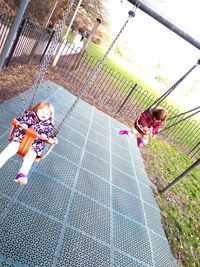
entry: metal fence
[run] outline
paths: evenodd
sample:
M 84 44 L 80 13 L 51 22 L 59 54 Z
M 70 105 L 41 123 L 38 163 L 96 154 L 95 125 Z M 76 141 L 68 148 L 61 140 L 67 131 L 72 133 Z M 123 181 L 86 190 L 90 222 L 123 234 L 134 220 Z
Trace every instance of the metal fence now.
M 143 89 L 142 87 L 113 69 L 109 68 L 106 62 L 102 66 L 91 88 L 89 88 L 84 98 L 105 112 L 130 125 L 133 125 L 133 121 L 137 114 L 146 109 L 155 101 L 156 96 Z M 63 43 L 60 41 L 55 51 L 61 46 L 62 50 L 61 56 L 55 68 L 53 68 L 51 78 L 54 79 L 55 75 L 60 76 L 55 82 L 65 83 L 65 87 L 70 91 L 78 95 L 82 87 L 87 80 L 91 78 L 92 72 L 98 62 L 94 56 L 89 56 L 86 52 L 82 54 L 81 49 L 74 44 Z M 42 60 L 49 47 L 51 39 L 54 33 L 42 28 L 28 20 L 24 19 L 21 24 L 20 28 L 15 39 L 9 56 L 7 59 L 6 65 L 17 63 L 26 63 L 28 59 L 35 43 L 38 39 L 40 40 L 34 55 L 35 62 L 38 63 Z M 179 123 L 173 127 L 166 129 L 171 125 L 172 121 L 170 120 L 167 122 L 161 135 L 176 147 L 191 155 L 200 156 L 200 150 L 199 146 L 200 138 L 200 124 L 195 119 L 191 118 Z M 12 18 L 0 13 L 0 51 L 1 51 L 13 20 Z M 162 106 L 168 109 L 170 117 L 177 115 L 180 111 L 163 101 Z M 175 124 L 185 116 L 174 118 L 173 123 Z
M 7 67 L 11 64 L 20 63 L 27 63 L 29 59 L 32 50 L 36 41 L 39 39 L 40 41 L 37 46 L 37 49 L 35 54 L 35 58 L 39 61 L 44 52 L 50 38 L 51 38 L 52 32 L 47 29 L 44 29 L 40 26 L 34 23 L 27 19 L 23 18 L 23 19 L 18 30 L 15 38 L 13 41 L 12 47 L 8 56 L 5 62 L 5 67 Z M 2 13 L 0 13 L 0 53 L 2 50 L 6 39 L 14 18 Z
M 13 21 L 13 17 L 12 17 L 0 12 L 0 54 L 2 50 L 6 40 L 6 38 L 10 29 L 10 25 L 11 26 Z

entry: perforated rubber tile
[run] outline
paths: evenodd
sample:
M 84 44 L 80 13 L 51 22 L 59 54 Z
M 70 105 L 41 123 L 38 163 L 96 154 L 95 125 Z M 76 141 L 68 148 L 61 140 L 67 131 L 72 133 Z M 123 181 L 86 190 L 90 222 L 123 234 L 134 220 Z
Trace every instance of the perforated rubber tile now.
M 130 151 L 125 149 L 121 146 L 116 143 L 112 142 L 111 145 L 112 152 L 118 156 L 119 156 L 123 159 L 130 161 L 131 155 L 130 156 Z
M 18 198 L 19 201 L 24 203 L 38 210 L 58 219 L 62 221 L 66 213 L 67 208 L 70 196 L 71 190 L 65 187 L 61 184 L 56 181 L 57 180 L 50 179 L 39 173 L 33 172 L 31 175 L 29 184 L 26 186 Z
M 151 240 L 153 249 L 153 253 L 155 261 L 155 266 L 158 267 L 166 266 L 173 267 L 177 266 L 177 262 L 175 260 L 172 256 L 168 245 L 167 241 L 153 233 L 150 233 Z M 162 254 L 161 252 L 162 250 Z
M 20 166 L 20 162 L 19 161 L 15 161 L 12 159 L 11 158 L 0 170 L 0 182 L 1 180 L 0 192 L 7 195 L 8 196 L 12 197 L 18 189 L 19 187 L 14 183 L 14 179 Z
M 71 209 L 69 216 L 68 222 L 72 225 L 79 229 L 84 231 L 92 236 L 94 236 L 99 239 L 108 243 L 110 242 L 110 212 L 108 208 L 106 208 L 92 200 L 88 198 L 77 193 L 76 193 L 73 201 L 74 203 L 72 208 Z
M 81 166 L 86 169 L 87 169 L 97 175 L 108 181 L 110 180 L 110 167 L 109 163 L 100 158 L 95 156 L 95 155 L 88 152 L 85 152 L 83 159 L 82 164 Z
M 110 207 L 110 187 L 109 183 L 92 173 L 87 171 L 83 169 L 81 169 L 79 173 L 76 189 L 82 193 L 103 204 L 107 206 L 108 207 Z
M 13 181 L 23 160 L 16 155 L 5 164 L 0 170 L 0 267 L 156 267 L 174 267 L 178 266 L 171 253 L 169 245 L 162 227 L 159 207 L 153 195 L 140 152 L 137 147 L 135 137 L 120 136 L 118 132 L 124 125 L 81 100 L 78 104 L 74 113 L 64 121 L 58 137 L 59 142 L 47 158 L 38 163 L 34 164 L 29 174 L 29 183 L 25 186 L 19 186 Z M 55 108 L 55 126 L 57 127 L 76 98 L 63 88 L 52 82 L 46 81 L 40 86 L 35 102 L 45 100 L 52 102 Z M 8 134 L 11 124 L 11 119 L 18 116 L 22 99 L 31 96 L 30 92 L 26 92 L 21 95 L 7 102 L 0 105 L 0 111 L 2 111 L 0 133 L 0 152 L 8 143 Z
M 110 249 L 106 246 L 83 234 L 75 230 L 71 229 L 67 227 L 64 236 L 63 240 L 63 244 L 60 255 L 58 261 L 58 267 L 70 266 L 71 267 L 85 267 L 83 266 L 92 267 L 105 267 L 110 266 Z
M 38 172 L 49 176 L 67 186 L 72 187 L 77 171 L 77 165 L 62 157 L 57 155 L 55 152 L 52 152 L 45 160 L 40 162 L 40 164 L 35 164 L 35 168 Z
M 1 253 L 5 257 L 21 264 L 25 264 L 29 266 L 51 266 L 54 258 L 54 254 L 60 233 L 61 229 L 61 224 L 39 214 L 29 209 L 18 204 L 13 204 L 13 205 L 3 222 L 0 226 L 0 235 L 1 245 L 0 249 Z
M 112 179 L 112 183 L 120 188 L 125 190 L 130 193 L 136 196 L 140 197 L 139 188 L 137 182 L 135 178 L 128 175 L 113 167 L 112 170 L 112 174 L 113 178 Z
M 141 262 L 143 262 L 147 263 L 151 265 L 153 264 L 151 249 L 151 246 L 149 238 L 148 232 L 145 226 L 143 226 L 118 214 L 114 213 L 114 243 L 115 247 L 134 257 L 138 258 Z
M 124 159 L 120 157 L 115 154 L 112 154 L 112 164 L 113 166 L 121 171 L 122 171 L 128 175 L 132 176 L 133 178 L 134 174 L 134 171 L 133 166 L 131 161 L 124 160 Z
M 109 147 L 106 149 L 102 146 L 98 144 L 97 144 L 91 140 L 88 139 L 87 142 L 85 150 L 91 153 L 92 153 L 100 158 L 101 158 L 106 161 L 109 162 L 110 162 L 110 154 Z
M 85 140 L 85 136 L 76 131 L 71 128 L 66 126 L 65 124 L 61 129 L 61 131 L 59 133 L 60 136 L 78 146 L 81 148 L 83 148 Z
M 143 212 L 142 208 L 142 204 L 141 200 L 131 195 L 126 192 L 114 187 L 113 190 L 113 209 L 118 212 L 128 217 L 129 218 L 134 220 L 140 223 L 145 225 L 145 221 Z
M 115 251 L 114 258 L 114 267 L 126 267 L 124 266 L 129 267 L 144 267 L 147 265 L 143 265 L 143 263 L 138 260 L 137 259 L 133 257 L 133 258 L 128 257 L 120 253 L 116 252 Z
M 109 142 L 110 144 L 108 137 L 107 138 L 102 135 L 96 131 L 95 131 L 91 129 L 90 129 L 88 138 L 98 144 L 102 146 L 107 149 L 109 149 Z
M 6 198 L 2 196 L 0 196 L 0 214 L 4 211 L 9 202 L 9 199 Z

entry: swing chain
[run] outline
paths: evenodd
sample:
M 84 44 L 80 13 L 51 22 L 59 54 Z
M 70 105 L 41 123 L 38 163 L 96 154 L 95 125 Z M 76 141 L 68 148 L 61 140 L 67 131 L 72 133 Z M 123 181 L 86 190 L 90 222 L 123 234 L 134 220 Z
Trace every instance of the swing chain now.
M 22 115 L 27 108 L 27 107 L 30 101 L 30 105 L 29 106 L 31 107 L 34 101 L 38 91 L 39 87 L 39 86 L 44 78 L 45 73 L 53 55 L 53 53 L 60 38 L 61 33 L 65 23 L 69 15 L 71 9 L 75 1 L 76 0 L 71 0 L 65 12 L 61 22 L 60 23 L 56 31 L 50 44 L 50 46 L 41 64 L 37 75 L 33 85 L 32 86 L 30 90 L 30 92 L 34 92 L 27 95 L 26 104 L 24 108 L 21 112 L 20 115 Z
M 85 93 L 91 86 L 94 82 L 96 78 L 100 68 L 103 63 L 112 49 L 116 42 L 127 25 L 130 19 L 131 18 L 135 16 L 135 15 L 134 11 L 129 11 L 129 15 L 128 19 L 127 19 L 117 35 L 116 36 L 106 52 L 100 61 L 99 60 L 96 66 L 92 72 L 89 78 L 90 79 L 87 79 L 80 91 L 79 95 L 71 106 L 67 113 L 64 117 L 60 123 L 57 128 L 58 130 L 58 131 L 62 128 L 63 124 L 69 117 L 80 100 L 81 98 Z

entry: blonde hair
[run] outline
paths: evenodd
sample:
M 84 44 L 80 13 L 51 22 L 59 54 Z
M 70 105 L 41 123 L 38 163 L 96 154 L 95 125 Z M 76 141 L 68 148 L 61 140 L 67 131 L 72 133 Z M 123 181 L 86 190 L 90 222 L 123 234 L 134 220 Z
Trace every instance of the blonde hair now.
M 53 124 L 54 120 L 54 108 L 53 106 L 50 102 L 42 101 L 38 103 L 34 106 L 29 109 L 35 112 L 39 111 L 38 110 L 43 108 L 46 107 L 49 109 L 50 113 L 50 118 Z

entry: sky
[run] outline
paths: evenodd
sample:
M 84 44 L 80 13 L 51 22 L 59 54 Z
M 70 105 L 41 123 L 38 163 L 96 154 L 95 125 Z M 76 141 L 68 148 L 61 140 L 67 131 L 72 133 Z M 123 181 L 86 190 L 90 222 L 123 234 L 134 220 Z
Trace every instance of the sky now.
M 138 9 L 134 18 L 133 17 L 120 38 L 120 44 L 128 45 L 131 49 L 131 52 L 128 48 L 131 57 L 137 66 L 142 66 L 146 78 L 154 84 L 152 71 L 152 67 L 159 63 L 162 65 L 162 73 L 171 81 L 172 85 L 187 71 L 195 64 L 200 57 L 199 50 L 190 44 L 142 11 Z M 199 28 L 200 22 L 200 18 L 197 13 L 200 9 L 200 0 L 192 0 L 188 1 L 184 0 L 144 0 L 150 7 L 171 20 L 175 24 L 196 39 L 200 41 L 200 33 Z M 190 109 L 199 106 L 200 100 L 200 89 L 198 89 L 198 84 L 200 88 L 200 66 L 198 66 L 175 91 L 172 96 L 173 100 L 180 102 L 180 105 L 184 105 L 186 109 Z M 127 18 L 128 11 L 134 6 L 125 0 L 107 0 L 107 7 L 109 11 L 109 18 L 112 26 L 111 29 L 110 34 L 115 36 Z M 163 92 L 169 88 L 164 85 L 159 85 L 157 89 Z
M 200 34 L 199 30 L 200 20 L 199 14 L 200 2 L 199 0 L 149 0 L 143 0 L 143 2 L 153 9 L 158 12 L 163 16 L 165 17 L 184 30 L 196 39 L 200 39 Z

